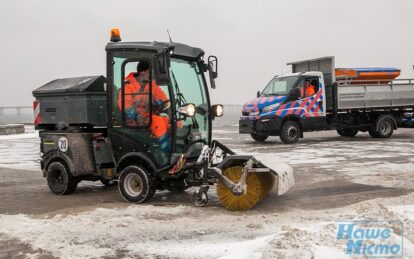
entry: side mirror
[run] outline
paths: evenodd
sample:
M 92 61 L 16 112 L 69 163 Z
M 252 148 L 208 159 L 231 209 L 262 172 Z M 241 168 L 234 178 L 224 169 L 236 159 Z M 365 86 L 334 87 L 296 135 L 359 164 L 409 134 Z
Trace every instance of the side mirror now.
M 217 105 L 212 105 L 211 108 L 211 113 L 213 116 L 214 117 L 222 117 L 224 113 L 223 110 L 224 110 L 223 105 L 219 104 L 215 104 Z
M 260 91 L 257 91 L 257 97 L 260 97 L 261 94 Z
M 194 117 L 196 110 L 196 108 L 194 104 L 190 103 L 179 107 L 178 110 L 179 113 L 185 116 L 190 117 Z
M 166 53 L 158 53 L 154 55 L 154 62 L 155 80 L 158 85 L 162 85 L 169 84 L 170 80 L 169 75 L 169 58 Z
M 217 57 L 215 56 L 209 56 L 208 59 L 208 69 L 209 73 L 210 81 L 211 88 L 215 89 L 216 88 L 214 78 L 215 80 L 218 76 L 218 64 Z

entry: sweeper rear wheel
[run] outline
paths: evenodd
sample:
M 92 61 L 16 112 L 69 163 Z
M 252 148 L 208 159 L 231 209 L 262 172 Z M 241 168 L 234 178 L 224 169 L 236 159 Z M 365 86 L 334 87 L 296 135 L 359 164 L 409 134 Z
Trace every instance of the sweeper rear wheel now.
M 269 173 L 249 173 L 246 181 L 247 187 L 247 191 L 240 195 L 236 195 L 231 192 L 221 181 L 218 181 L 217 186 L 217 192 L 218 198 L 222 205 L 227 209 L 233 211 L 240 211 L 247 210 L 251 208 L 261 201 L 272 188 L 275 181 L 273 176 Z M 223 175 L 232 181 L 237 183 L 242 175 L 243 171 L 243 166 L 234 166 L 228 168 L 223 171 Z

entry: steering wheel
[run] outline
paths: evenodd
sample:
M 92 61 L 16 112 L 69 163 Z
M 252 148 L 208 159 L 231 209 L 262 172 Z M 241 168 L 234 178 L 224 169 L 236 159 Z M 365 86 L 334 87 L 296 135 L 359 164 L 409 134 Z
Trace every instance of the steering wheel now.
M 168 106 L 164 108 L 161 108 L 167 103 L 171 101 L 167 100 L 160 103 L 161 104 L 153 105 L 153 112 L 160 115 L 161 113 L 165 113 L 167 112 L 163 112 L 170 108 L 170 106 Z

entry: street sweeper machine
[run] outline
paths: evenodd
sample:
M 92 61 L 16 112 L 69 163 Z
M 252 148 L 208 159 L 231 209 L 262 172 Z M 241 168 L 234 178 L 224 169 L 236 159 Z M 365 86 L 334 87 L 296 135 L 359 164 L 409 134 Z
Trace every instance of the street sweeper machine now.
M 122 197 L 131 202 L 141 203 L 150 200 L 157 190 L 183 191 L 190 187 L 197 187 L 192 196 L 195 205 L 204 207 L 207 203 L 209 186 L 215 185 L 220 203 L 228 210 L 246 210 L 252 208 L 272 190 L 279 195 L 286 193 L 294 184 L 292 167 L 274 161 L 268 161 L 249 155 L 236 154 L 220 142 L 212 140 L 212 121 L 223 114 L 223 105 L 211 105 L 205 72 L 209 74 L 210 87 L 214 89 L 217 75 L 217 58 L 211 55 L 205 61 L 203 49 L 173 42 L 122 42 L 118 29 L 112 29 L 111 40 L 106 46 L 107 58 L 107 76 L 97 76 L 57 79 L 33 91 L 34 96 L 35 124 L 41 139 L 41 168 L 51 191 L 59 195 L 73 193 L 81 180 L 100 181 L 106 185 L 117 183 Z

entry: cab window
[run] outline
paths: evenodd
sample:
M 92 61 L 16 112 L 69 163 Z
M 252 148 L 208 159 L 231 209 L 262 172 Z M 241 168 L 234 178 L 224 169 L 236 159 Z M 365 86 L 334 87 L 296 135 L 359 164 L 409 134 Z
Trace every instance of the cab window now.
M 298 84 L 298 87 L 300 91 L 300 98 L 307 98 L 312 96 L 316 94 L 319 90 L 319 82 L 318 78 L 308 77 L 301 79 Z
M 139 61 L 133 60 L 129 61 L 127 60 L 122 63 L 122 74 L 124 78 L 122 87 L 118 92 L 118 109 L 121 110 L 124 123 L 128 127 L 148 128 L 150 121 L 151 105 L 150 98 L 151 80 L 148 71 L 151 71 L 148 62 L 140 60 Z M 138 71 L 139 67 L 143 67 L 147 67 L 145 71 Z

